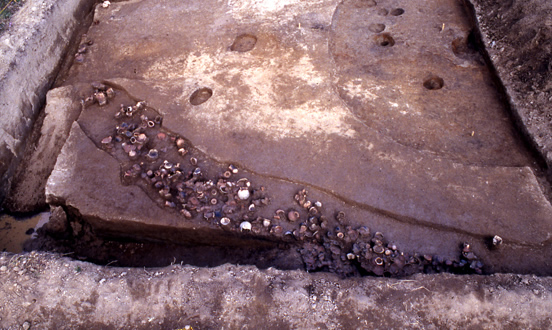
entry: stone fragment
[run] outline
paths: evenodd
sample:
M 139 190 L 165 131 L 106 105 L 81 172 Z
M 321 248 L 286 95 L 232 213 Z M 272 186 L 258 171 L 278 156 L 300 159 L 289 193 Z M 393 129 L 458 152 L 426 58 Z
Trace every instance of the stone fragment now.
M 49 220 L 43 227 L 46 232 L 55 237 L 60 237 L 64 236 L 67 232 L 68 228 L 68 223 L 67 216 L 65 212 L 61 206 L 51 206 L 50 210 L 51 214 Z

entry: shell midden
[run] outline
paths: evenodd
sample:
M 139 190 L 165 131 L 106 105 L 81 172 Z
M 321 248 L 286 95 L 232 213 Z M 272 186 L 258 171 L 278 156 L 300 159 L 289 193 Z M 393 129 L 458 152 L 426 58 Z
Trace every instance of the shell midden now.
M 126 185 L 137 185 L 156 203 L 168 212 L 175 212 L 184 221 L 200 221 L 214 230 L 226 230 L 245 237 L 274 240 L 296 245 L 307 271 L 329 271 L 343 276 L 364 275 L 389 276 L 403 276 L 421 272 L 482 273 L 483 264 L 466 243 L 459 245 L 459 257 L 448 258 L 420 253 L 406 253 L 401 251 L 395 243 L 387 241 L 382 232 L 374 232 L 366 226 L 351 227 L 345 213 L 341 211 L 328 215 L 323 202 L 309 199 L 307 189 L 300 189 L 294 196 L 290 196 L 290 205 L 282 205 L 269 217 L 266 212 L 260 212 L 272 203 L 269 187 L 257 186 L 248 177 L 248 171 L 234 164 L 221 164 L 210 158 L 193 146 L 187 138 L 163 128 L 163 117 L 145 101 L 121 97 L 126 92 L 101 84 L 93 84 L 94 95 L 83 101 L 86 107 L 102 108 L 111 115 L 108 135 L 96 136 L 95 144 L 119 161 L 121 165 L 121 182 Z M 114 107 L 115 100 L 124 102 Z M 111 103 L 109 110 L 104 106 Z

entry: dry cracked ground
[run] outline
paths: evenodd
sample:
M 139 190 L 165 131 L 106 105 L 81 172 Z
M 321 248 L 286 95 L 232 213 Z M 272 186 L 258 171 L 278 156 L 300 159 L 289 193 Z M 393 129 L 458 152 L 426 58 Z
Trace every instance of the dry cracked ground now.
M 50 235 L 78 242 L 83 258 L 119 266 L 164 265 L 181 262 L 212 266 L 227 261 L 259 265 L 332 272 L 342 276 L 374 275 L 402 276 L 425 272 L 550 274 L 552 214 L 544 163 L 517 128 L 478 31 L 469 4 L 453 0 L 424 2 L 356 0 L 196 1 L 155 0 L 114 2 L 96 7 L 92 24 L 71 55 L 72 64 L 48 94 L 40 143 L 61 152 L 29 162 L 28 172 L 47 170 L 45 187 L 24 177 L 14 185 L 34 192 L 52 206 L 52 221 L 46 228 Z M 286 290 L 286 284 L 265 294 L 266 301 L 239 302 L 249 294 L 257 297 L 279 271 L 248 269 L 238 278 L 253 291 L 213 291 L 222 305 L 206 307 L 232 314 L 230 329 L 241 323 L 254 324 L 237 306 L 273 305 Z M 433 292 L 413 279 L 385 283 L 387 290 L 374 301 L 374 306 L 396 305 L 403 295 Z M 416 318 L 379 319 L 363 326 L 430 325 L 438 327 L 477 323 L 470 320 L 450 323 L 419 313 Z M 142 319 L 160 326 L 200 325 L 217 328 L 222 324 L 202 319 L 202 310 L 183 315 L 181 320 Z M 325 295 L 325 284 L 305 285 L 305 301 L 280 303 L 293 314 Z M 345 314 L 337 320 L 310 320 L 301 326 L 335 328 L 361 325 L 361 315 Z M 136 269 L 118 270 L 117 277 L 128 286 L 135 303 L 144 287 Z M 328 301 L 360 304 L 361 296 L 341 288 Z M 483 285 L 476 301 L 489 302 L 485 276 L 475 280 L 460 291 Z M 551 286 L 539 279 L 529 288 L 537 298 L 548 297 Z M 191 270 L 206 279 L 214 273 L 232 273 L 227 264 L 221 268 Z M 118 281 L 113 277 L 97 279 L 91 285 L 99 290 Z M 98 243 L 90 235 L 131 240 L 127 242 Z M 341 282 L 334 277 L 335 285 L 360 290 L 361 282 Z M 297 327 L 296 323 L 274 317 L 274 327 Z M 65 274 L 76 280 L 82 269 L 96 266 L 83 264 Z M 535 316 L 544 327 L 551 322 L 536 305 Z M 50 242 L 35 242 L 33 248 L 48 249 Z M 157 292 L 174 292 L 169 283 L 167 288 L 148 288 Z M 188 279 L 176 278 L 179 293 Z M 88 249 L 105 255 L 92 257 L 81 251 Z M 172 266 L 161 272 L 181 272 L 183 268 Z M 11 205 L 25 204 L 12 193 Z M 99 249 L 99 244 L 110 244 L 110 253 Z M 165 312 L 174 316 L 175 310 L 165 303 Z M 341 305 L 317 311 L 345 310 Z M 90 308 L 99 307 L 97 292 Z M 400 286 L 395 299 L 389 288 Z M 124 275 L 133 273 L 137 280 L 125 280 Z M 309 275 L 296 271 L 300 282 Z

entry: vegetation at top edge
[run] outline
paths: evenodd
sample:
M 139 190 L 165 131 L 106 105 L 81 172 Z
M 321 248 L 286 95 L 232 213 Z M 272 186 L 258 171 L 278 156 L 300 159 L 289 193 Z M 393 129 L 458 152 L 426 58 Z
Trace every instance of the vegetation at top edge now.
M 13 16 L 22 6 L 25 2 L 25 0 L 0 0 L 0 34 L 7 30 L 11 27 L 11 20 Z

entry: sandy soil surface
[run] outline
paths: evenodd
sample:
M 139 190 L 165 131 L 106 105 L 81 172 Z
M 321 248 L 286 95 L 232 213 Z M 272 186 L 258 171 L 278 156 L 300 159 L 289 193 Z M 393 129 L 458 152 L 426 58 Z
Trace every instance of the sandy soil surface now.
M 327 273 L 310 274 L 303 271 L 281 271 L 271 268 L 263 270 L 250 266 L 225 265 L 209 268 L 175 265 L 162 268 L 125 268 L 103 267 L 54 255 L 33 252 L 29 254 L 0 254 L 0 327 L 8 329 L 79 329 L 92 328 L 115 329 L 183 329 L 187 326 L 197 329 L 330 329 L 357 328 L 410 328 L 414 329 L 445 328 L 549 328 L 552 322 L 549 311 L 552 307 L 552 279 L 517 275 L 472 276 L 436 275 L 419 275 L 406 279 L 358 278 L 342 279 Z

